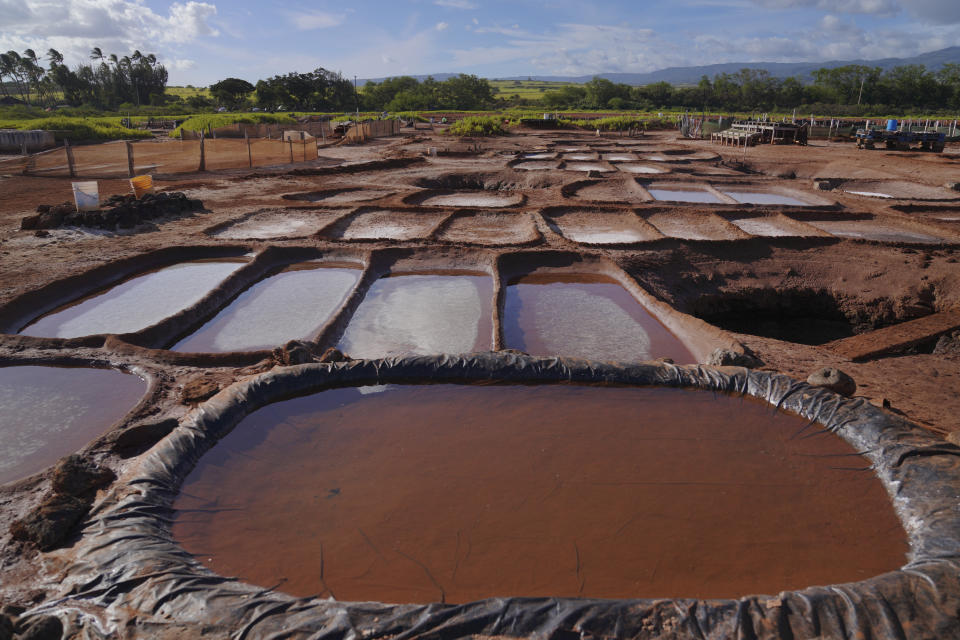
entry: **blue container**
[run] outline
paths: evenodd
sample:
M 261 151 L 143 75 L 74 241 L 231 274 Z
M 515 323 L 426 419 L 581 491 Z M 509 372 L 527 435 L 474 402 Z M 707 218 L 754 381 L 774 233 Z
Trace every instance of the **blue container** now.
M 896 131 L 898 127 L 898 121 L 895 119 L 889 119 L 887 122 L 886 130 L 889 131 Z

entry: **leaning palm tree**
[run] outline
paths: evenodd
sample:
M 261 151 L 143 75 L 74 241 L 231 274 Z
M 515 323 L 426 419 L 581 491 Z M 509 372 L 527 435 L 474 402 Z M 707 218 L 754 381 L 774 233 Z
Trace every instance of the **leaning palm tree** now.
M 104 59 L 104 55 L 99 47 L 95 47 L 91 49 L 90 58 L 93 60 L 99 60 L 102 62 Z

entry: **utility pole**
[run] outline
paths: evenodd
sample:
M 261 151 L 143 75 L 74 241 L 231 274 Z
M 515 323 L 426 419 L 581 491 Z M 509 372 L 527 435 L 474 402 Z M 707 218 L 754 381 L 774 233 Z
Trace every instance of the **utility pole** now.
M 862 92 L 865 80 L 865 78 L 862 78 L 859 92 L 857 104 L 859 105 L 861 104 Z
M 354 79 L 355 96 L 356 108 L 356 121 L 359 125 L 359 98 L 357 88 L 357 77 L 355 74 Z

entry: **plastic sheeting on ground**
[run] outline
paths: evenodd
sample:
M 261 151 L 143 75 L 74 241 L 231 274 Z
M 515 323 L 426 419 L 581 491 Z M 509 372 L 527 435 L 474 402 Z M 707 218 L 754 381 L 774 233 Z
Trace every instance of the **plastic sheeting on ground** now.
M 737 368 L 681 367 L 659 363 L 622 365 L 497 353 L 461 356 L 433 356 L 282 367 L 232 385 L 191 413 L 177 428 L 123 475 L 90 517 L 62 579 L 62 597 L 27 612 L 27 616 L 58 615 L 69 633 L 82 637 L 188 637 L 203 634 L 239 638 L 447 638 L 471 635 L 552 638 L 810 638 L 960 638 L 960 450 L 860 399 L 847 399 L 779 375 Z M 904 568 L 859 582 L 727 600 L 611 600 L 555 598 L 496 598 L 459 605 L 396 605 L 297 598 L 213 574 L 176 544 L 170 535 L 171 506 L 179 486 L 201 455 L 249 413 L 270 402 L 331 387 L 389 383 L 494 382 L 518 383 L 597 383 L 689 387 L 752 395 L 826 426 L 864 453 L 890 495 L 912 549 Z

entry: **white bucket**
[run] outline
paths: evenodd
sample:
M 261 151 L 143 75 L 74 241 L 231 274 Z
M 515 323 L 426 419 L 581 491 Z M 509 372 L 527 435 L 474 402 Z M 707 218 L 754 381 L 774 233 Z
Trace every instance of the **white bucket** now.
M 72 185 L 75 202 L 78 211 L 86 211 L 99 209 L 98 181 L 86 181 L 84 182 L 73 182 Z

